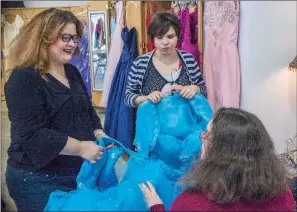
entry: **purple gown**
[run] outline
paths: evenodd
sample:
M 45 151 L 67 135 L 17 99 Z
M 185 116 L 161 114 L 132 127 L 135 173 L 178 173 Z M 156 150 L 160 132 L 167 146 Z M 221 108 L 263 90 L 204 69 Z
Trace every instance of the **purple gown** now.
M 79 45 L 80 50 L 80 54 L 76 56 L 73 56 L 70 62 L 70 64 L 74 65 L 79 71 L 81 75 L 89 97 L 91 100 L 91 90 L 90 71 L 89 57 L 88 38 L 88 31 L 87 24 L 85 24 L 85 22 L 81 20 L 84 26 L 84 32 L 81 38 Z
M 192 54 L 195 58 L 198 64 L 199 64 L 199 53 L 197 43 L 197 28 L 195 27 L 195 33 L 192 32 L 191 25 L 195 24 L 194 26 L 197 26 L 197 14 L 196 10 L 195 10 L 193 15 L 190 15 L 189 9 L 190 8 L 186 7 L 179 10 L 177 15 L 179 18 L 181 22 L 180 38 L 178 43 L 177 45 L 177 49 L 186 51 Z M 196 19 L 191 20 L 191 16 L 195 16 L 196 13 Z M 169 11 L 174 14 L 174 8 Z

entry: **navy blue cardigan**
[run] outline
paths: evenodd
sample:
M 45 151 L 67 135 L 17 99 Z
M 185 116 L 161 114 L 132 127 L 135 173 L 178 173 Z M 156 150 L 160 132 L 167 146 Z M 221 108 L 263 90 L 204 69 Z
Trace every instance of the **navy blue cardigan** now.
M 5 92 L 9 118 L 11 122 L 11 144 L 8 150 L 8 164 L 18 168 L 22 168 L 30 171 L 51 172 L 68 172 L 77 173 L 83 161 L 81 157 L 58 155 L 66 145 L 68 136 L 81 140 L 95 140 L 94 130 L 102 128 L 100 121 L 89 99 L 81 77 L 79 71 L 72 65 L 66 63 L 65 68 L 66 74 L 70 85 L 70 89 L 48 73 L 46 81 L 34 68 L 19 68 L 14 70 L 5 86 Z

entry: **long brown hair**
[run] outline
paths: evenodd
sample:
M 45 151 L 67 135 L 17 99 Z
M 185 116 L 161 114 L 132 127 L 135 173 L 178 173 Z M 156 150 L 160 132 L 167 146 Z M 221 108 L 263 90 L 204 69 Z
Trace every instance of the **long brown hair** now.
M 212 200 L 218 203 L 225 204 L 231 203 L 241 199 L 249 201 L 258 200 L 262 200 L 272 196 L 278 195 L 286 189 L 286 180 L 284 168 L 282 165 L 275 152 L 273 143 L 267 131 L 261 121 L 255 115 L 239 109 L 231 108 L 222 108 L 218 110 L 213 119 L 211 129 L 209 133 L 207 149 L 205 151 L 206 156 L 195 162 L 187 175 L 182 179 L 182 183 L 190 187 L 189 191 L 196 191 L 204 193 Z
M 12 70 L 17 67 L 33 67 L 37 70 L 43 75 L 46 73 L 49 67 L 49 46 L 57 40 L 59 35 L 67 24 L 71 23 L 75 24 L 77 33 L 81 37 L 83 33 L 83 26 L 79 19 L 69 11 L 62 10 L 54 8 L 50 8 L 43 11 L 32 18 L 25 26 L 21 28 L 20 32 L 10 45 L 10 52 L 8 57 L 9 63 L 8 71 L 10 74 Z M 79 55 L 79 47 L 77 47 L 74 53 L 75 55 Z

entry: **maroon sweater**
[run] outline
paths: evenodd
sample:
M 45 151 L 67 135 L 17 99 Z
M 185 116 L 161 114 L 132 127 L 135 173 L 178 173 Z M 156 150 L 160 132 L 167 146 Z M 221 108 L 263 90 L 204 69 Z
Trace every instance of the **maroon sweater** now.
M 295 202 L 290 188 L 283 193 L 277 196 L 267 199 L 263 201 L 254 201 L 250 202 L 242 201 L 238 201 L 233 204 L 224 205 L 216 203 L 207 199 L 203 193 L 191 192 L 184 192 L 179 195 L 175 200 L 172 205 L 170 211 L 269 211 L 269 212 L 273 211 L 294 212 L 295 206 Z M 150 210 L 153 212 L 161 211 L 165 211 L 164 205 L 160 204 L 151 207 Z

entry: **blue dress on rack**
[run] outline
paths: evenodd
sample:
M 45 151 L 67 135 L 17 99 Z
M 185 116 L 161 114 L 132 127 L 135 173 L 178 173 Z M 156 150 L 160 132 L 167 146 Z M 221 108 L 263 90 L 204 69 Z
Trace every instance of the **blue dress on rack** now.
M 168 211 L 173 201 L 182 190 L 177 182 L 182 175 L 187 172 L 194 159 L 198 159 L 202 144 L 199 137 L 200 133 L 206 129 L 207 124 L 212 117 L 212 111 L 207 101 L 202 95 L 198 94 L 190 100 L 187 100 L 177 94 L 165 96 L 159 104 L 154 104 L 148 101 L 139 106 L 137 113 L 135 144 L 139 152 L 135 152 L 123 147 L 122 145 L 112 138 L 101 138 L 99 145 L 105 146 L 113 142 L 117 142 L 121 147 L 109 149 L 104 153 L 103 158 L 94 164 L 84 161 L 83 165 L 77 178 L 77 190 L 69 192 L 56 191 L 51 194 L 48 202 L 45 211 L 138 211 L 149 210 L 144 201 L 143 195 L 139 187 L 139 183 L 149 180 L 155 188 Z M 116 161 L 123 152 L 127 152 L 130 156 L 123 179 L 118 182 L 115 165 Z
M 79 55 L 75 56 L 73 56 L 70 62 L 73 65 L 78 69 L 81 75 L 89 97 L 91 100 L 91 90 L 90 71 L 89 55 L 88 40 L 88 33 L 87 24 L 83 23 L 85 22 L 81 20 L 84 26 L 84 32 L 79 43 L 80 53 Z
M 123 49 L 117 66 L 114 75 L 110 89 L 107 105 L 106 112 L 106 116 L 104 126 L 105 133 L 109 136 L 121 142 L 126 148 L 133 149 L 133 142 L 135 133 L 135 123 L 136 109 L 126 106 L 124 99 L 125 90 L 127 82 L 129 72 L 131 68 L 133 62 L 138 55 L 137 50 L 137 37 L 136 30 L 134 27 L 130 30 L 126 27 L 122 29 L 121 35 L 123 40 Z

